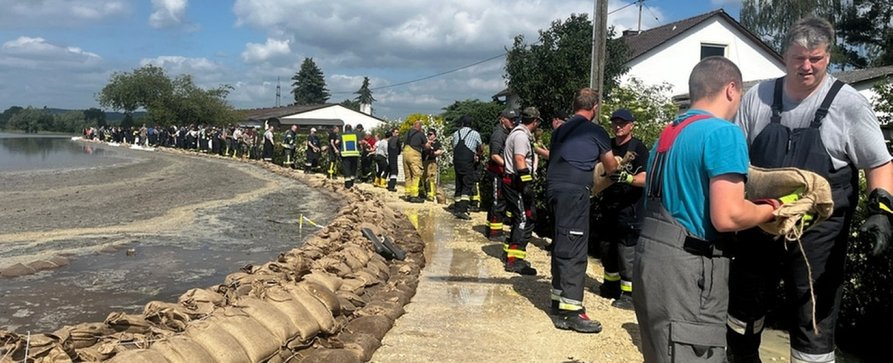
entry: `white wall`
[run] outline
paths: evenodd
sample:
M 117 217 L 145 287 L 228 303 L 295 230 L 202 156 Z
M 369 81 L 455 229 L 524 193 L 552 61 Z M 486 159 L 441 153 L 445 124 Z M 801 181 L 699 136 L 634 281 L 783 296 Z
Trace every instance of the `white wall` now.
M 283 117 L 282 120 L 311 119 L 341 120 L 355 128 L 357 124 L 362 124 L 365 130 L 370 130 L 382 124 L 382 121 L 367 115 L 344 107 L 339 105 L 335 105 L 294 115 Z
M 621 79 L 622 83 L 633 76 L 648 84 L 670 83 L 673 87 L 671 95 L 688 93 L 688 80 L 691 70 L 700 60 L 701 43 L 705 43 L 726 45 L 726 57 L 733 61 L 741 70 L 744 81 L 767 79 L 784 75 L 784 65 L 736 30 L 733 26 L 716 17 L 695 27 L 631 61 L 628 65 L 631 70 Z

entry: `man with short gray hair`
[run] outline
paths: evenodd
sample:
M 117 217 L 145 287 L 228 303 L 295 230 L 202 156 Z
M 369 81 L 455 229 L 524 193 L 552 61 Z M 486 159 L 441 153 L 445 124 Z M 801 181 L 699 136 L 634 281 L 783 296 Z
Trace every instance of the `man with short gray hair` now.
M 891 233 L 889 207 L 893 206 L 893 199 L 888 192 L 893 190 L 893 165 L 876 117 L 868 100 L 853 88 L 827 73 L 834 38 L 834 28 L 825 20 L 809 16 L 794 23 L 785 39 L 784 61 L 787 73 L 784 77 L 762 83 L 750 89 L 744 97 L 736 122 L 746 134 L 752 165 L 767 168 L 795 167 L 823 175 L 831 186 L 834 209 L 832 216 L 805 231 L 799 244 L 784 244 L 756 228 L 740 233 L 736 257 L 731 266 L 729 316 L 727 324 L 728 356 L 731 362 L 759 362 L 760 335 L 780 279 L 784 277 L 787 297 L 797 307 L 790 333 L 792 362 L 835 362 L 835 328 L 840 305 L 850 223 L 858 200 L 858 168 L 865 171 L 869 196 L 869 216 L 861 229 L 861 234 L 873 242 L 875 256 L 886 250 Z

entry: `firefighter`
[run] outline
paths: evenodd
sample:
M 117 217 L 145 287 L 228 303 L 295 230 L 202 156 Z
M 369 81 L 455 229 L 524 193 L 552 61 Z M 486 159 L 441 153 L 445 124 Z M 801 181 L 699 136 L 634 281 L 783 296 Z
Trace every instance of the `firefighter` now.
M 554 214 L 555 237 L 552 246 L 551 269 L 552 274 L 551 307 L 550 314 L 555 328 L 585 333 L 599 333 L 602 328 L 600 323 L 589 318 L 583 305 L 583 287 L 587 263 L 587 247 L 589 231 L 590 191 L 592 184 L 592 172 L 597 162 L 602 161 L 606 172 L 611 173 L 617 169 L 618 165 L 610 148 L 610 140 L 605 130 L 591 121 L 596 115 L 599 102 L 598 94 L 590 88 L 584 88 L 577 91 L 573 100 L 574 115 L 562 126 L 554 131 L 549 151 L 550 165 L 547 171 L 547 194 L 548 204 Z
M 490 137 L 489 150 L 490 155 L 486 169 L 487 175 L 492 181 L 492 195 L 493 201 L 488 211 L 487 219 L 488 223 L 487 228 L 487 237 L 491 240 L 501 242 L 503 241 L 503 229 L 505 218 L 506 207 L 502 189 L 505 163 L 502 156 L 504 150 L 505 142 L 509 132 L 513 127 L 514 120 L 518 117 L 516 110 L 507 109 L 501 112 L 498 119 L 499 124 L 494 130 Z
M 284 149 L 286 160 L 283 162 L 286 166 L 294 168 L 295 156 L 295 147 L 296 137 L 297 125 L 292 125 L 286 132 L 283 138 L 282 146 Z
M 512 222 L 510 236 L 504 244 L 505 260 L 504 267 L 505 271 L 517 273 L 524 275 L 536 275 L 537 272 L 526 259 L 526 247 L 531 237 L 535 226 L 536 214 L 534 203 L 533 180 L 534 174 L 532 170 L 534 154 L 532 133 L 539 127 L 540 117 L 538 110 L 533 107 L 527 107 L 522 111 L 519 125 L 512 129 L 507 137 L 502 157 L 505 163 L 505 173 L 503 179 L 503 188 L 507 209 L 512 215 Z
M 321 142 L 317 134 L 316 128 L 311 128 L 306 142 L 306 150 L 305 152 L 306 156 L 304 172 L 307 173 L 311 173 L 318 167 L 321 150 Z
M 336 167 L 337 163 L 340 153 L 341 147 L 341 143 L 340 128 L 337 126 L 332 126 L 331 130 L 328 136 L 328 175 L 329 179 L 335 179 Z
M 422 179 L 420 183 L 420 188 L 419 197 L 436 203 L 436 191 L 438 176 L 438 171 L 437 158 L 442 155 L 445 151 L 442 144 L 437 138 L 437 133 L 435 129 L 431 128 L 427 131 L 427 139 L 431 147 L 425 150 L 422 156 L 423 170 Z
M 393 128 L 391 132 L 387 147 L 388 165 L 389 169 L 387 186 L 387 190 L 391 192 L 397 192 L 396 186 L 399 168 L 398 161 L 398 157 L 402 149 L 402 145 L 399 136 L 399 129 Z
M 467 115 L 463 115 L 458 120 L 459 129 L 452 134 L 453 157 L 453 161 L 456 177 L 455 181 L 456 185 L 454 197 L 455 201 L 453 212 L 457 218 L 467 220 L 471 219 L 468 210 L 470 200 L 476 180 L 476 172 L 475 165 L 482 151 L 482 144 L 479 133 L 471 128 L 473 120 L 471 116 Z
M 341 135 L 340 152 L 341 157 L 342 171 L 344 178 L 344 187 L 349 189 L 353 186 L 355 181 L 360 153 L 359 148 L 361 147 L 359 139 L 356 133 L 355 134 L 349 124 L 345 126 L 344 131 Z
M 423 168 L 422 167 L 422 152 L 431 147 L 422 130 L 421 121 L 415 121 L 412 128 L 407 133 L 403 150 L 404 157 L 403 162 L 406 175 L 405 182 L 405 200 L 412 203 L 423 203 L 424 199 L 419 198 L 419 191 Z
M 386 187 L 387 179 L 389 170 L 388 159 L 388 146 L 390 139 L 390 131 L 385 132 L 384 137 L 377 141 L 374 154 L 374 159 L 377 169 L 374 184 L 375 187 Z
M 604 281 L 600 288 L 600 296 L 614 300 L 612 306 L 632 311 L 632 265 L 635 255 L 635 244 L 639 236 L 642 195 L 646 177 L 645 168 L 647 164 L 648 150 L 642 141 L 632 136 L 636 119 L 628 109 L 621 108 L 612 113 L 610 119 L 614 137 L 611 143 L 611 150 L 614 155 L 624 157 L 630 152 L 632 160 L 610 176 L 614 183 L 602 192 L 597 203 L 598 217 L 592 234 L 596 236 L 596 240 L 601 242 L 601 260 L 604 267 Z

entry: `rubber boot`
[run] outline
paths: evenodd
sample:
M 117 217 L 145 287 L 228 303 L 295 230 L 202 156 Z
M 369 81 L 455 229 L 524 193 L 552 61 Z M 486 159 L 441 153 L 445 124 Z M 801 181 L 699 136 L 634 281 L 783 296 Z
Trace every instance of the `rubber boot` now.
M 388 190 L 392 192 L 396 192 L 397 191 L 396 187 L 397 181 L 395 178 L 392 178 L 388 180 L 387 189 Z
M 599 296 L 610 299 L 615 299 L 619 298 L 620 294 L 620 281 L 605 281 L 599 288 Z
M 432 181 L 433 182 L 429 182 L 429 186 L 428 199 L 433 202 L 436 202 L 436 183 Z

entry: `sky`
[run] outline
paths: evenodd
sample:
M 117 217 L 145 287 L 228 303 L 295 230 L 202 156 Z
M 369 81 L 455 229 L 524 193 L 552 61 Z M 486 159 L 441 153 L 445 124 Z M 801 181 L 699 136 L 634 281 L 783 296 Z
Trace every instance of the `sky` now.
M 487 100 L 505 88 L 503 55 L 517 35 L 523 35 L 529 44 L 536 41 L 538 30 L 548 29 L 552 21 L 568 18 L 571 14 L 592 13 L 595 1 L 591 0 L 159 0 L 0 0 L 0 112 L 12 106 L 81 109 L 99 106 L 95 96 L 116 72 L 130 72 L 149 63 L 162 67 L 170 77 L 188 73 L 199 86 L 207 89 L 226 84 L 234 88 L 226 100 L 237 109 L 275 107 L 277 84 L 281 86 L 281 106 L 293 103 L 291 80 L 305 58 L 312 58 L 322 71 L 333 103 L 355 98 L 364 77 L 369 77 L 374 99 L 373 115 L 393 121 L 412 113 L 437 114 L 457 100 L 476 99 Z M 742 0 L 645 0 L 642 12 L 643 30 L 721 8 L 737 19 Z M 608 23 L 620 31 L 637 27 L 640 12 L 635 0 L 608 0 Z

